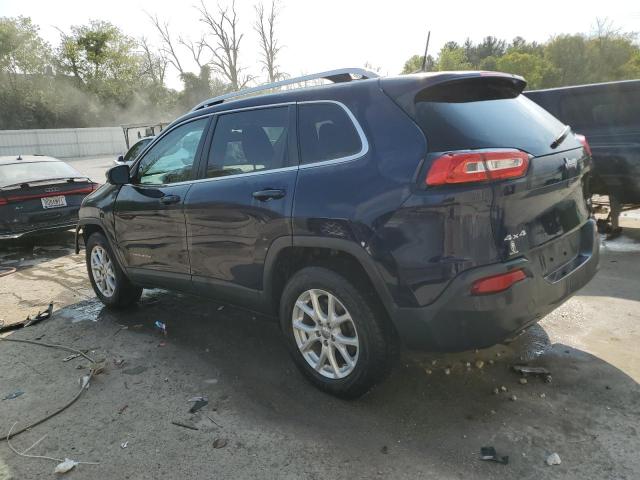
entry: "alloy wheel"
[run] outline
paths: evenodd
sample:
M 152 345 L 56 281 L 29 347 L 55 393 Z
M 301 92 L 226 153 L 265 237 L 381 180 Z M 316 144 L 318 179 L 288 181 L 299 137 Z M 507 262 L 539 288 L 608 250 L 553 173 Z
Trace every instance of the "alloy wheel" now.
M 310 289 L 302 293 L 295 302 L 292 314 L 292 326 L 295 340 L 300 352 L 309 365 L 322 376 L 332 379 L 340 379 L 349 375 L 356 366 L 360 350 L 360 346 L 355 324 L 350 314 L 342 302 L 334 295 L 326 291 L 318 289 Z

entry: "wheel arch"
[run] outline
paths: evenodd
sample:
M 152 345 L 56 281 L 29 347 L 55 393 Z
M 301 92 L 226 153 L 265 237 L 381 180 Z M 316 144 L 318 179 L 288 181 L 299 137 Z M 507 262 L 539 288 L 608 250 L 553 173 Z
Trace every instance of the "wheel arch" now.
M 372 288 L 376 295 L 388 318 L 391 318 L 392 308 L 392 299 L 371 257 L 362 247 L 348 240 L 332 238 L 311 236 L 294 236 L 292 240 L 290 237 L 283 237 L 273 242 L 267 254 L 265 261 L 264 290 L 265 300 L 272 312 L 278 312 L 281 295 L 287 280 L 293 273 L 307 266 L 325 266 L 361 283 L 365 282 L 364 286 Z

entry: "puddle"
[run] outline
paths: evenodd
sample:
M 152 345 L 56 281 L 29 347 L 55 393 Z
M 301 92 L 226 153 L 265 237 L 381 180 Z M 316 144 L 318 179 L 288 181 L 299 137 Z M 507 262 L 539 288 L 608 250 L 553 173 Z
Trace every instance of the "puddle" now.
M 601 249 L 608 251 L 622 253 L 627 253 L 640 252 L 640 242 L 628 237 L 623 234 L 619 237 L 612 240 L 606 240 L 606 236 L 601 236 Z

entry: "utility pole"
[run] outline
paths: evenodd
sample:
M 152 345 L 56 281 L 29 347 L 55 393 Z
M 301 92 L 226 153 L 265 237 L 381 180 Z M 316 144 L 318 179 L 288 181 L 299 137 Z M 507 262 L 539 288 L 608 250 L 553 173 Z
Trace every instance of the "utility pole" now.
M 428 31 L 428 34 L 425 49 L 422 65 L 421 71 L 424 72 L 426 71 L 427 56 L 430 38 L 430 31 Z

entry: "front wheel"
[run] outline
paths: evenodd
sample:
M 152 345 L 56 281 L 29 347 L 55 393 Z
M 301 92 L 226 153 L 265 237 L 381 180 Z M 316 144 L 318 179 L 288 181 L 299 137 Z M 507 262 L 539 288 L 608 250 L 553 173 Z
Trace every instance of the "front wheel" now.
M 391 359 L 390 343 L 384 327 L 384 316 L 376 302 L 344 277 L 331 270 L 320 267 L 308 267 L 299 271 L 289 280 L 282 294 L 280 314 L 281 325 L 291 355 L 298 368 L 318 388 L 336 396 L 344 398 L 356 398 L 364 394 L 388 372 Z
M 90 281 L 94 291 L 101 302 L 110 307 L 123 308 L 131 305 L 140 299 L 142 288 L 132 285 L 117 263 L 107 240 L 102 233 L 96 232 L 89 237 L 86 247 L 86 263 Z

